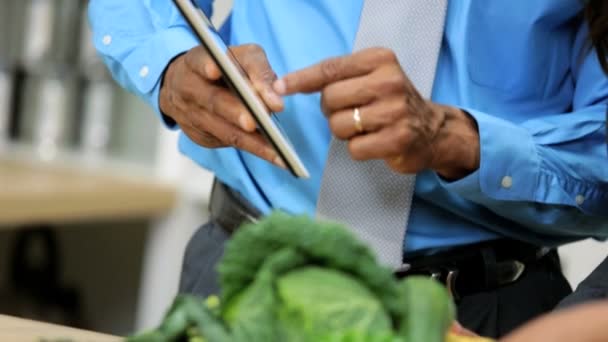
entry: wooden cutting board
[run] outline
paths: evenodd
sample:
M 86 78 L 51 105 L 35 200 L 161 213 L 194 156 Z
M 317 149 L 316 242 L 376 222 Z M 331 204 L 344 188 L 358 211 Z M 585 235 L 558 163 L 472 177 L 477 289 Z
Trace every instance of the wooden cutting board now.
M 80 330 L 51 324 L 32 321 L 8 316 L 0 315 L 0 341 L 23 342 L 89 342 L 116 342 L 124 340 L 119 337 Z

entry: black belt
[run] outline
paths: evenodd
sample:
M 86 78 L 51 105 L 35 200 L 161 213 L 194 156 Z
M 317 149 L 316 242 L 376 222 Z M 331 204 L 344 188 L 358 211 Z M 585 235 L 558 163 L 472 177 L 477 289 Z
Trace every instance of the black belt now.
M 227 232 L 231 234 L 243 224 L 246 223 L 256 222 L 262 215 L 258 210 L 243 197 L 239 193 L 217 180 L 214 180 L 209 203 L 210 218 Z
M 528 266 L 538 261 L 549 254 L 556 255 L 548 249 L 509 239 L 501 239 L 482 243 L 455 248 L 432 255 L 423 255 L 404 259 L 405 266 L 396 272 L 396 276 L 400 278 L 413 275 L 422 275 L 429 276 L 445 284 L 455 299 L 472 294 L 491 290 L 517 281 L 522 275 Z M 213 185 L 209 206 L 211 219 L 230 234 L 243 224 L 257 221 L 262 215 L 258 210 L 237 192 L 220 182 L 216 180 Z
M 454 298 L 457 300 L 468 295 L 492 290 L 515 282 L 521 278 L 527 268 L 547 257 L 558 258 L 556 251 L 515 240 L 507 239 L 499 239 L 455 248 L 432 255 L 419 256 L 404 260 L 405 266 L 395 274 L 400 278 L 413 275 L 425 275 L 444 283 Z

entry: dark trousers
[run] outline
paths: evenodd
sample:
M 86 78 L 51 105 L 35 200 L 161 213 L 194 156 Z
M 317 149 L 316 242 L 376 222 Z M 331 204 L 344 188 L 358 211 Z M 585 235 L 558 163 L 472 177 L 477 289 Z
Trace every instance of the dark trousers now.
M 571 292 L 570 286 L 562 274 L 557 253 L 552 253 L 536 263 L 529 265 L 523 276 L 515 283 L 489 291 L 464 297 L 458 303 L 458 320 L 464 326 L 484 336 L 497 338 L 504 335 L 523 323 L 554 308 L 556 304 Z M 180 292 L 204 296 L 219 293 L 218 279 L 215 268 L 223 253 L 225 243 L 230 236 L 220 227 L 216 223 L 210 222 L 201 227 L 190 240 L 185 253 L 180 285 Z
M 186 248 L 183 260 L 181 277 L 179 287 L 179 292 L 191 294 L 206 297 L 212 294 L 219 294 L 219 281 L 215 267 L 219 262 L 224 251 L 224 245 L 229 238 L 229 234 L 217 224 L 211 221 L 199 228 L 191 238 Z
M 562 273 L 557 252 L 552 252 L 536 263 L 528 265 L 527 269 L 520 279 L 512 284 L 498 288 L 492 291 L 475 294 L 463 298 L 457 303 L 458 309 L 458 319 L 461 324 L 471 330 L 483 336 L 497 338 L 505 335 L 522 324 L 540 315 L 550 311 L 565 297 L 573 291 Z

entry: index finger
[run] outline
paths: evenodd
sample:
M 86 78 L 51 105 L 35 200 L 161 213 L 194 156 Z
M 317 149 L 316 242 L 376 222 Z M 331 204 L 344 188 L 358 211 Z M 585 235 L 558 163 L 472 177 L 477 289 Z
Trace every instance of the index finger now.
M 287 95 L 297 93 L 310 93 L 320 91 L 328 85 L 346 79 L 361 76 L 370 73 L 377 67 L 378 63 L 386 58 L 386 53 L 385 49 L 367 49 L 350 55 L 339 57 L 331 58 L 314 65 L 286 75 L 281 79 L 275 82 L 274 87 L 277 92 L 282 95 Z

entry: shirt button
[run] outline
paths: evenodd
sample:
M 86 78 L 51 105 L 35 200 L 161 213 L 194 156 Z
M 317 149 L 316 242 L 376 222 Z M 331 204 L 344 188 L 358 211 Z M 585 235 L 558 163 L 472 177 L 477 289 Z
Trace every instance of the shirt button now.
M 576 204 L 580 206 L 581 205 L 584 203 L 585 199 L 586 198 L 582 195 L 577 195 L 575 198 Z
M 107 46 L 111 44 L 112 42 L 112 36 L 108 35 L 104 35 L 106 36 L 103 36 L 102 41 L 103 45 Z
M 149 68 L 148 66 L 144 66 L 140 69 L 139 73 L 140 77 L 144 78 L 148 76 L 149 72 Z
M 506 177 L 503 177 L 501 182 L 501 186 L 506 189 L 510 189 L 512 187 L 513 183 L 512 177 L 508 176 L 504 176 Z

